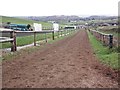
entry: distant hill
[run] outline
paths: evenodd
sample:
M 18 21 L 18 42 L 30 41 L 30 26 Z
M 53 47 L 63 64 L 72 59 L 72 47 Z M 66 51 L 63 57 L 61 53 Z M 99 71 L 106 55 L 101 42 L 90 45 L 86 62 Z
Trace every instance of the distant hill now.
M 100 20 L 106 20 L 111 19 L 111 20 L 119 18 L 116 16 L 96 16 L 98 15 L 94 16 L 96 15 L 88 17 L 89 19 L 93 19 L 97 20 L 95 19 Z
M 29 20 L 42 21 L 44 22 L 49 21 L 53 21 L 57 22 L 64 21 L 75 20 L 79 20 L 79 17 L 77 16 L 66 16 L 63 15 L 59 16 L 34 16 L 22 17 L 19 18 L 25 18 Z
M 53 21 L 57 22 L 66 21 L 66 22 L 73 21 L 77 21 L 84 20 L 82 21 L 95 20 L 106 20 L 110 19 L 108 20 L 112 19 L 110 20 L 117 19 L 117 16 L 94 16 L 96 15 L 87 17 L 82 17 L 74 15 L 68 16 L 62 15 L 58 16 L 56 15 L 54 16 L 34 16 L 22 17 L 20 18 L 25 18 L 29 20 L 42 21 L 46 21 L 44 22 L 49 21 Z

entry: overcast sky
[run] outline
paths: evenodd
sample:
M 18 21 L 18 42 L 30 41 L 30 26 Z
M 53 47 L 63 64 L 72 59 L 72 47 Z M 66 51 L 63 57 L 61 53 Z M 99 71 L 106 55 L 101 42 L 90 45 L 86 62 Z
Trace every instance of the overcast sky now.
M 118 15 L 118 3 L 120 0 L 1 0 L 0 3 L 0 15 L 9 16 L 43 16 L 60 15 Z

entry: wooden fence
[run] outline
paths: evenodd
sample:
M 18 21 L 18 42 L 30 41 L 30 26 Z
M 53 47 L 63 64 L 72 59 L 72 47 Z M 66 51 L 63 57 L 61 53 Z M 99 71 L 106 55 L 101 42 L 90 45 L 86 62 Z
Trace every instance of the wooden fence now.
M 97 40 L 101 41 L 103 44 L 103 45 L 108 46 L 110 47 L 108 48 L 112 48 L 114 45 L 114 47 L 118 47 L 118 43 L 119 45 L 118 40 L 119 39 L 117 39 L 112 35 L 114 34 L 107 34 L 94 30 L 88 30 L 92 33 L 91 34 L 95 36 Z
M 11 50 L 12 52 L 17 51 L 16 37 L 20 37 L 33 35 L 34 39 L 34 46 L 36 46 L 36 34 L 45 34 L 45 40 L 47 43 L 47 35 L 48 33 L 52 33 L 52 40 L 55 40 L 55 33 L 57 33 L 57 35 L 58 39 L 61 35 L 62 38 L 63 34 L 65 37 L 69 32 L 69 34 L 74 30 L 61 30 L 57 31 L 51 30 L 35 31 L 15 31 L 11 30 L 9 31 L 0 31 L 0 33 L 2 37 L 0 37 L 0 43 L 11 42 Z M 75 29 L 74 31 L 76 31 Z

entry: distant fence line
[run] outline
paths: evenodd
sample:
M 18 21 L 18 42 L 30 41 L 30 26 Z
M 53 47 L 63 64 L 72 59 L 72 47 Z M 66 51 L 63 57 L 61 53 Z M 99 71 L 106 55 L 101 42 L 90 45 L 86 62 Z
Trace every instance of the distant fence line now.
M 114 34 L 107 34 L 94 30 L 88 30 L 92 33 L 91 34 L 95 36 L 97 40 L 101 41 L 103 44 L 103 45 L 108 46 L 110 47 L 108 48 L 118 47 L 119 43 L 117 38 L 112 35 Z
M 46 34 L 49 33 L 53 34 L 52 35 L 52 40 L 55 40 L 55 33 L 57 32 L 57 36 L 59 39 L 59 36 L 64 36 L 62 35 L 66 36 L 69 32 L 69 34 L 73 31 L 77 31 L 75 30 L 60 30 L 58 31 L 50 30 L 36 31 L 16 31 L 12 30 L 10 31 L 0 31 L 0 33 L 2 37 L 0 37 L 0 43 L 11 42 L 11 50 L 12 52 L 17 51 L 16 37 L 20 37 L 33 35 L 34 39 L 34 46 L 36 46 L 36 34 L 45 34 L 45 40 L 47 43 L 47 38 Z

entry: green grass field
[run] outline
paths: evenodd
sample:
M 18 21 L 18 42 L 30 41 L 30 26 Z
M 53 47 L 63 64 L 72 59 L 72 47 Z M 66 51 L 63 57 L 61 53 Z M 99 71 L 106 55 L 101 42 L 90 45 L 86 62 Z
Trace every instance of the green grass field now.
M 118 68 L 120 69 L 120 66 L 118 64 L 118 53 L 116 49 L 115 48 L 111 49 L 108 48 L 110 47 L 103 46 L 102 43 L 101 43 L 98 41 L 96 39 L 90 32 L 88 32 L 89 38 L 92 46 L 96 55 L 102 63 L 106 63 L 105 64 L 110 66 L 115 69 L 119 69 Z
M 29 36 L 17 37 L 17 46 L 22 46 L 26 45 L 31 44 L 34 42 L 34 36 L 33 35 Z M 36 41 L 44 40 L 45 36 L 45 34 L 37 34 L 36 39 Z M 11 47 L 11 43 L 9 42 L 7 43 L 2 43 L 2 48 L 10 48 Z M 51 37 L 52 39 L 52 35 L 48 34 L 47 33 L 47 38 L 50 38 Z
M 17 39 L 17 46 L 22 46 L 26 45 L 31 44 L 34 42 L 34 36 L 33 35 L 29 36 L 17 37 L 16 41 Z M 36 37 L 36 41 L 46 40 L 45 39 L 45 34 L 37 34 Z M 1 48 L 10 48 L 11 47 L 11 43 L 9 42 L 5 43 L 2 43 L 2 47 L 0 47 Z M 52 33 L 47 33 L 46 36 L 47 34 L 47 39 L 52 39 Z M 57 31 L 54 35 L 54 37 L 56 37 L 57 39 L 58 35 L 58 33 Z M 64 31 L 63 33 L 62 31 L 62 34 L 66 33 L 68 33 Z M 60 36 L 61 33 L 59 33 Z
M 11 60 L 11 58 L 14 59 L 12 58 L 16 58 L 24 54 L 29 53 L 27 54 L 33 53 L 37 50 L 38 50 L 45 46 L 44 43 L 43 45 L 32 47 L 27 47 L 24 49 L 19 50 L 21 51 L 17 51 L 13 53 L 11 52 L 12 53 L 7 53 L 4 55 L 2 56 L 4 57 L 0 57 L 0 62 L 4 60 Z M 71 36 L 75 34 L 77 32 L 72 31 L 69 35 L 60 37 L 59 38 L 57 37 L 58 33 L 55 33 L 56 38 L 55 39 L 55 40 L 50 39 L 48 40 L 48 44 L 53 44 L 55 42 L 63 39 Z M 23 37 L 19 39 L 23 40 L 21 39 L 24 38 L 29 40 L 31 40 L 26 37 Z M 33 39 L 32 36 L 31 39 Z M 51 34 L 50 37 L 51 39 Z M 38 37 L 39 39 L 39 36 Z M 49 36 L 48 35 L 48 37 L 49 37 Z M 26 41 L 27 41 L 27 40 L 26 39 Z
M 33 25 L 33 23 L 38 23 L 42 24 L 43 27 L 52 27 L 52 23 L 44 22 L 42 22 L 30 20 L 18 18 L 9 17 L 3 16 L 0 18 L 3 20 L 0 20 L 4 23 L 9 22 L 16 24 L 29 24 Z

